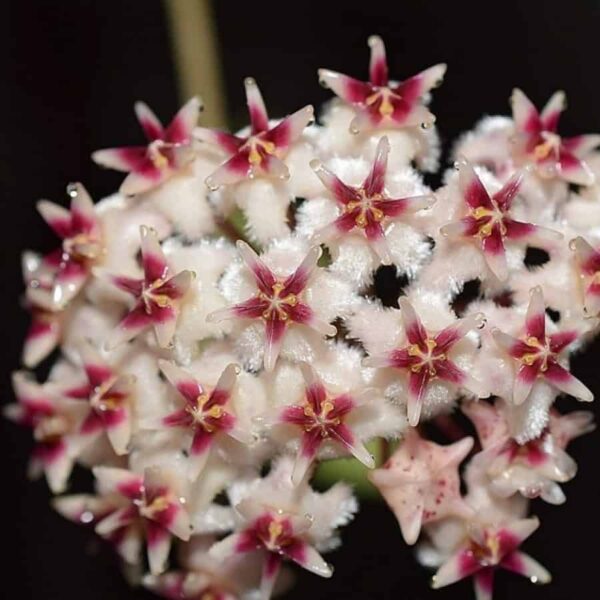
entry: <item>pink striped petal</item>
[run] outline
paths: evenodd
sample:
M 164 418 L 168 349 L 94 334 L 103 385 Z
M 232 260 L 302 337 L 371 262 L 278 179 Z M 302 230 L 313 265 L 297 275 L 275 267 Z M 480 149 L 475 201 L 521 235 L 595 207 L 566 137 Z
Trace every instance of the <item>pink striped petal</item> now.
M 498 224 L 495 224 L 490 234 L 482 239 L 482 248 L 486 263 L 489 268 L 499 281 L 505 281 L 508 276 L 508 269 L 505 249 L 501 232 Z
M 138 298 L 142 293 L 144 281 L 140 279 L 119 275 L 112 275 L 97 269 L 94 272 L 97 276 L 106 280 L 113 284 L 116 287 Z
M 84 186 L 78 182 L 68 184 L 67 191 L 71 199 L 70 211 L 71 215 L 71 226 L 73 234 L 82 233 L 92 233 L 98 226 L 98 220 L 96 215 L 93 201 Z
M 462 550 L 455 554 L 440 567 L 432 579 L 432 588 L 438 589 L 454 583 L 477 572 L 482 568 L 480 564 L 469 550 Z
M 120 193 L 126 196 L 133 196 L 142 194 L 156 187 L 165 181 L 172 173 L 171 167 L 165 167 L 161 169 L 155 167 L 151 161 L 147 159 L 146 163 L 142 163 L 136 171 L 131 171 L 122 183 L 119 189 Z
M 111 513 L 96 524 L 95 529 L 96 533 L 103 538 L 108 539 L 117 531 L 131 524 L 137 517 L 137 510 L 131 506 L 126 506 Z
M 109 467 L 94 467 L 93 473 L 97 483 L 98 492 L 103 495 L 111 493 L 117 493 L 131 500 L 139 499 L 142 495 L 143 477 L 140 475 L 124 469 Z
M 493 195 L 493 199 L 496 203 L 502 212 L 508 211 L 511 207 L 513 200 L 519 192 L 525 175 L 525 171 L 517 171 L 503 186 L 500 190 Z
M 291 478 L 293 485 L 297 486 L 301 484 L 315 458 L 323 439 L 319 430 L 316 428 L 311 431 L 306 432 L 302 434 L 300 446 L 295 462 Z
M 442 83 L 447 67 L 445 63 L 440 63 L 428 68 L 414 76 L 403 81 L 394 90 L 409 103 L 414 103 L 433 88 L 438 86 Z
M 157 232 L 152 228 L 142 225 L 140 229 L 142 260 L 142 266 L 144 271 L 146 283 L 151 284 L 158 280 L 166 277 L 168 269 L 168 265 L 160 245 Z
M 465 382 L 465 373 L 450 360 L 438 360 L 435 365 L 437 376 L 441 379 L 455 385 L 463 385 Z
M 92 158 L 95 163 L 103 167 L 112 169 L 123 172 L 138 172 L 143 173 L 148 169 L 151 164 L 147 155 L 147 147 L 143 146 L 137 146 L 133 147 L 128 147 L 103 149 L 93 152 Z
M 540 118 L 543 130 L 551 132 L 556 132 L 560 116 L 566 105 L 566 97 L 564 91 L 557 91 L 551 96 L 541 113 Z
M 481 312 L 458 320 L 451 325 L 445 328 L 436 335 L 434 339 L 436 343 L 436 350 L 440 352 L 446 352 L 461 339 L 465 337 L 470 331 L 477 329 L 481 329 L 485 323 L 485 316 Z
M 545 321 L 546 317 L 545 312 L 545 306 L 542 289 L 540 286 L 535 286 L 530 292 L 530 300 L 526 314 L 525 329 L 527 336 L 533 337 L 540 341 L 545 340 Z
M 410 372 L 409 376 L 407 402 L 407 416 L 410 426 L 415 427 L 419 423 L 422 407 L 422 400 L 430 378 L 426 367 L 417 372 Z
M 520 89 L 516 88 L 512 92 L 511 100 L 513 116 L 517 130 L 522 131 L 528 134 L 536 134 L 540 132 L 542 128 L 542 124 L 537 109 L 525 94 Z
M 600 252 L 596 251 L 583 237 L 577 237 L 570 242 L 570 245 L 574 251 L 579 265 L 584 274 L 593 276 L 596 272 L 600 271 Z
M 374 458 L 364 445 L 352 432 L 349 427 L 342 423 L 332 428 L 331 429 L 331 437 L 337 441 L 358 460 L 368 468 L 372 470 L 375 466 Z
M 146 530 L 147 550 L 148 560 L 150 571 L 153 575 L 159 575 L 166 569 L 168 556 L 171 548 L 171 536 L 169 532 L 160 525 L 148 520 L 145 523 Z
M 600 135 L 596 134 L 587 134 L 585 135 L 581 135 L 569 138 L 562 138 L 562 147 L 568 152 L 579 158 L 581 158 L 588 154 L 593 150 L 600 146 Z
M 459 170 L 458 185 L 463 198 L 469 207 L 474 209 L 482 207 L 490 210 L 494 210 L 493 204 L 489 195 L 475 171 L 472 165 L 467 161 L 463 159 L 459 164 Z
M 198 140 L 205 143 L 219 147 L 224 152 L 229 155 L 235 154 L 245 142 L 245 140 L 227 132 L 201 127 L 196 127 L 194 130 L 194 137 Z
M 53 494 L 57 494 L 65 491 L 69 477 L 72 471 L 74 465 L 74 461 L 69 452 L 66 442 L 62 440 L 52 444 L 40 444 L 35 447 L 30 458 L 32 462 L 40 461 L 43 467 L 48 485 Z
M 365 234 L 373 250 L 380 260 L 383 265 L 387 265 L 392 264 L 393 260 L 389 246 L 386 239 L 382 225 L 378 222 L 374 221 L 370 221 L 365 228 Z
M 154 113 L 144 102 L 139 101 L 134 104 L 134 111 L 140 125 L 149 141 L 153 141 L 157 139 L 163 139 L 164 135 L 164 130 L 162 125 Z
M 555 242 L 562 239 L 563 235 L 559 232 L 540 226 L 514 220 L 506 217 L 503 221 L 506 231 L 505 235 L 507 239 L 521 241 L 526 240 L 535 243 Z
M 375 157 L 371 170 L 364 182 L 363 187 L 367 196 L 371 197 L 377 194 L 383 194 L 385 183 L 385 177 L 390 146 L 387 136 L 383 136 L 379 141 L 376 148 Z
M 89 382 L 91 387 L 95 388 L 103 384 L 114 376 L 114 372 L 106 363 L 96 348 L 92 345 L 90 341 L 86 340 L 79 345 L 78 350 L 80 356 Z
M 572 343 L 578 338 L 578 332 L 575 330 L 567 330 L 559 332 L 549 335 L 549 344 L 550 350 L 554 353 L 559 353 L 565 348 Z
M 251 128 L 252 135 L 268 130 L 269 125 L 269 121 L 262 95 L 256 82 L 252 77 L 247 77 L 244 82 L 247 104 L 250 116 Z
M 586 163 L 572 154 L 565 150 L 561 150 L 557 166 L 561 177 L 568 182 L 578 185 L 588 186 L 593 185 L 596 179 L 594 174 Z
M 162 348 L 166 348 L 170 346 L 176 331 L 177 323 L 177 313 L 171 308 L 162 308 L 157 311 L 153 311 L 153 325 L 158 345 Z
M 34 310 L 32 313 L 32 320 L 26 335 L 24 343 L 22 358 L 24 365 L 29 368 L 34 368 L 56 348 L 61 337 L 61 333 L 62 329 L 59 315 L 43 311 L 38 311 Z
M 164 134 L 165 141 L 176 144 L 186 144 L 190 142 L 192 138 L 192 133 L 197 121 L 199 112 L 203 109 L 202 104 L 198 97 L 193 97 L 179 110 L 167 128 Z
M 267 319 L 265 323 L 265 338 L 264 361 L 264 367 L 267 372 L 271 372 L 274 368 L 279 355 L 286 329 L 286 321 L 279 319 Z
M 396 217 L 406 213 L 413 213 L 430 207 L 437 201 L 433 195 L 423 195 L 397 199 L 386 199 L 382 201 L 376 201 L 372 202 L 372 206 L 380 210 L 388 217 Z
M 46 200 L 42 200 L 37 203 L 37 210 L 45 221 L 61 239 L 68 238 L 71 234 L 71 215 L 69 211 L 61 206 L 52 202 Z
M 127 454 L 132 432 L 132 421 L 130 408 L 127 404 L 123 404 L 119 409 L 112 411 L 110 415 L 107 414 L 104 419 L 107 436 L 116 454 L 120 456 Z
M 428 336 L 426 331 L 415 311 L 411 303 L 405 297 L 401 297 L 398 302 L 401 310 L 401 314 L 407 339 L 412 344 L 423 345 Z
M 477 235 L 479 228 L 478 220 L 471 216 L 469 216 L 459 220 L 448 223 L 440 228 L 440 233 L 449 238 L 471 237 L 472 236 Z
M 221 165 L 210 175 L 206 178 L 205 183 L 211 191 L 215 191 L 220 187 L 237 183 L 247 178 L 252 172 L 251 165 L 248 159 L 249 154 L 247 150 L 242 149 Z
M 546 584 L 550 582 L 552 578 L 550 573 L 542 565 L 525 553 L 518 551 L 514 551 L 505 557 L 500 564 L 504 568 L 508 570 L 527 577 L 532 583 L 541 584 Z
M 388 68 L 386 58 L 385 46 L 380 36 L 373 35 L 368 38 L 368 44 L 371 50 L 369 70 L 369 77 L 370 81 L 373 85 L 378 87 L 387 86 L 388 82 Z
M 548 363 L 548 367 L 544 374 L 546 379 L 550 382 L 557 388 L 563 392 L 576 398 L 581 401 L 590 402 L 594 400 L 594 395 L 581 381 L 574 377 L 571 373 L 554 361 Z
M 300 138 L 306 126 L 310 124 L 314 119 L 314 109 L 312 105 L 307 105 L 283 119 L 280 123 L 264 135 L 264 139 L 274 143 L 278 151 L 278 156 L 282 156 L 282 152 L 286 150 L 295 142 Z
M 336 239 L 355 228 L 356 224 L 354 213 L 342 213 L 342 215 L 337 218 L 330 224 L 318 230 L 313 237 L 311 241 L 318 244 L 330 242 Z
M 291 275 L 287 277 L 284 283 L 284 288 L 281 295 L 293 294 L 296 295 L 302 292 L 307 285 L 311 277 L 317 268 L 318 261 L 322 253 L 320 246 L 312 246 L 301 263 Z
M 494 568 L 488 567 L 483 569 L 475 574 L 473 579 L 476 600 L 492 600 L 493 596 L 494 576 L 495 572 Z
M 267 294 L 272 294 L 272 289 L 277 281 L 271 270 L 267 267 L 252 248 L 245 241 L 237 240 L 236 245 L 241 257 L 253 276 L 259 290 Z
M 158 364 L 161 371 L 168 380 L 187 401 L 191 402 L 195 402 L 198 397 L 205 392 L 199 382 L 190 374 L 186 371 L 178 367 L 172 362 L 161 359 L 159 359 Z
M 280 570 L 282 560 L 280 555 L 270 552 L 266 556 L 264 561 L 259 590 L 260 594 L 260 600 L 269 600 L 273 592 L 274 585 Z
M 257 319 L 262 317 L 265 312 L 269 307 L 269 302 L 258 297 L 253 297 L 248 300 L 232 306 L 214 311 L 206 317 L 207 322 L 216 323 L 230 319 L 238 318 Z
M 125 316 L 117 326 L 109 335 L 105 343 L 106 349 L 112 350 L 121 344 L 131 340 L 144 331 L 149 327 L 154 324 L 154 318 L 146 312 L 143 306 L 138 304 L 134 309 Z
M 372 91 L 372 87 L 368 84 L 359 80 L 337 72 L 325 69 L 319 69 L 318 74 L 321 85 L 332 90 L 336 95 L 346 102 L 352 104 L 364 103 Z
M 301 541 L 297 542 L 283 548 L 285 555 L 292 560 L 305 569 L 319 576 L 328 578 L 333 575 L 333 569 L 322 557 L 316 550 L 316 549 L 305 542 Z
M 218 380 L 210 395 L 210 405 L 224 405 L 229 401 L 238 376 L 240 372 L 240 368 L 239 365 L 231 363 L 223 371 Z
M 530 365 L 522 364 L 519 368 L 515 378 L 513 390 L 513 403 L 518 406 L 522 404 L 526 401 L 530 394 L 534 384 L 537 379 L 539 372 L 538 364 Z
M 331 192 L 337 202 L 343 205 L 353 202 L 360 201 L 360 194 L 353 188 L 344 183 L 334 174 L 323 165 L 319 160 L 315 159 L 310 162 L 310 166 L 321 181 L 326 189 Z
M 497 345 L 513 358 L 520 359 L 526 354 L 531 353 L 532 348 L 524 342 L 505 333 L 496 328 L 494 328 L 491 333 L 493 338 Z

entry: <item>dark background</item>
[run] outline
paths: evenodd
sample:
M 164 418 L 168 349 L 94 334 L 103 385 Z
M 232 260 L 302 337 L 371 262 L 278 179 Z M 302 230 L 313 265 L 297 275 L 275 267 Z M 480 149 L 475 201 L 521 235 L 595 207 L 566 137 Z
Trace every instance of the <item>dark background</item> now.
M 246 2 L 223 0 L 214 3 L 231 123 L 241 126 L 245 118 L 242 78 L 251 74 L 259 81 L 272 115 L 283 115 L 309 102 L 318 104 L 330 96 L 317 83 L 316 68 L 324 66 L 362 77 L 367 75 L 367 35 L 378 32 L 386 41 L 392 74 L 400 79 L 442 60 L 450 64 L 445 84 L 435 92 L 433 109 L 445 144 L 485 114 L 508 113 L 508 98 L 514 86 L 521 86 L 539 106 L 559 86 L 569 93 L 569 108 L 561 127 L 566 134 L 600 131 L 598 49 L 600 6 L 599 2 L 458 2 L 434 1 L 374 2 L 358 1 Z M 132 110 L 133 101 L 143 98 L 166 120 L 179 106 L 163 4 L 156 0 L 73 0 L 58 2 L 3 0 L 0 13 L 0 104 L 1 300 L 0 338 L 2 403 L 11 400 L 9 373 L 17 367 L 27 320 L 16 301 L 22 290 L 19 261 L 24 248 L 50 249 L 54 241 L 33 207 L 41 196 L 65 202 L 64 186 L 71 180 L 82 180 L 97 200 L 116 189 L 122 176 L 94 167 L 88 155 L 97 148 L 141 141 Z M 85 531 L 67 523 L 50 510 L 45 482 L 28 483 L 24 475 L 30 444 L 27 433 L 1 421 L 0 435 L 2 519 L 0 538 L 3 566 L 0 597 L 41 600 L 150 598 L 145 591 L 130 590 L 119 574 L 110 552 Z M 537 503 L 533 505 L 543 524 L 525 548 L 554 572 L 554 584 L 540 589 L 513 575 L 500 575 L 495 598 L 562 600 L 596 595 L 600 494 L 598 480 L 599 434 L 593 434 L 573 444 L 572 452 L 580 464 L 580 475 L 566 487 L 568 503 L 559 508 Z M 472 595 L 467 582 L 436 592 L 429 590 L 427 573 L 417 565 L 402 540 L 392 515 L 380 504 L 365 504 L 357 521 L 346 529 L 344 548 L 329 556 L 337 571 L 330 582 L 305 573 L 288 598 L 388 598 L 448 600 Z M 598 344 L 574 361 L 574 371 L 599 395 Z M 575 400 L 562 405 L 574 409 Z

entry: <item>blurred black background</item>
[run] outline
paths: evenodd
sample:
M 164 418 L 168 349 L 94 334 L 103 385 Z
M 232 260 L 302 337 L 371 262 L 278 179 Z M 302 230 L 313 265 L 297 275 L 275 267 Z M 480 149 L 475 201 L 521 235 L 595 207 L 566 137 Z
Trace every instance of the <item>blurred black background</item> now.
M 433 108 L 443 140 L 446 144 L 486 113 L 508 113 L 508 98 L 514 86 L 522 87 L 539 106 L 557 87 L 567 90 L 570 105 L 561 125 L 566 134 L 600 131 L 598 50 L 600 2 L 484 2 L 436 1 L 373 2 L 359 1 L 247 2 L 215 0 L 213 4 L 231 124 L 242 125 L 245 117 L 242 77 L 252 74 L 259 82 L 272 116 L 283 115 L 307 103 L 319 104 L 330 96 L 317 83 L 316 68 L 324 66 L 362 77 L 367 75 L 367 35 L 377 32 L 385 38 L 393 77 L 403 78 L 442 60 L 450 64 L 445 84 L 435 92 Z M 1 277 L 2 403 L 11 401 L 9 372 L 17 368 L 27 319 L 16 302 L 21 292 L 20 255 L 24 248 L 49 249 L 55 242 L 33 207 L 41 196 L 65 202 L 65 184 L 73 179 L 83 181 L 97 200 L 117 188 L 122 176 L 94 166 L 88 156 L 96 148 L 142 141 L 131 109 L 134 101 L 144 98 L 166 121 L 180 105 L 164 7 L 158 0 L 66 0 L 61 2 L 3 0 L 0 11 L 0 124 Z M 131 590 L 120 576 L 109 551 L 85 531 L 65 522 L 50 510 L 45 482 L 28 483 L 24 475 L 30 444 L 27 433 L 2 421 L 0 427 L 2 522 L 0 526 L 3 562 L 0 597 L 41 600 L 150 598 L 144 590 Z M 579 476 L 565 487 L 569 502 L 560 508 L 534 503 L 543 525 L 525 548 L 554 572 L 554 584 L 540 589 L 513 575 L 500 575 L 495 598 L 562 600 L 596 595 L 597 541 L 600 537 L 599 435 L 593 434 L 574 443 L 571 451 L 580 464 Z M 395 520 L 380 503 L 366 504 L 356 522 L 345 530 L 343 548 L 330 556 L 337 570 L 331 581 L 303 574 L 288 598 L 456 599 L 471 597 L 470 583 L 463 583 L 434 593 L 428 587 L 428 574 L 418 566 L 402 541 Z M 600 397 L 597 344 L 575 360 L 574 372 Z M 575 409 L 575 401 L 565 401 L 562 406 Z

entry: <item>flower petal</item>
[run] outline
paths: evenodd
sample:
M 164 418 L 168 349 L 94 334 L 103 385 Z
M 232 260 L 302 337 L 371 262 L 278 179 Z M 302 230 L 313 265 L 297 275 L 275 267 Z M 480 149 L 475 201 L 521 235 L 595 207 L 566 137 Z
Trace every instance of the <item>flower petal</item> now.
M 548 363 L 548 367 L 544 374 L 545 378 L 561 391 L 576 398 L 581 401 L 588 402 L 593 401 L 594 397 L 593 393 L 584 384 L 556 362 L 553 361 Z
M 310 162 L 310 166 L 321 181 L 327 190 L 331 192 L 337 202 L 343 205 L 360 200 L 360 196 L 356 190 L 342 182 L 339 178 L 322 164 L 321 161 L 315 159 Z
M 371 197 L 377 194 L 382 194 L 384 190 L 388 158 L 390 146 L 387 136 L 383 136 L 379 141 L 376 148 L 374 161 L 370 172 L 363 184 L 366 196 Z
M 198 97 L 192 97 L 177 113 L 167 128 L 164 135 L 164 139 L 168 142 L 176 144 L 182 144 L 189 143 L 192 138 L 192 134 L 198 118 L 199 112 L 203 109 L 201 101 Z
M 165 278 L 168 270 L 168 265 L 165 257 L 160 245 L 157 232 L 152 228 L 142 225 L 140 228 L 142 260 L 142 265 L 147 283 L 152 284 L 157 280 Z
M 525 329 L 527 336 L 533 337 L 540 341 L 545 340 L 545 306 L 542 289 L 539 285 L 530 290 L 530 300 L 526 314 Z
M 545 131 L 556 132 L 560 116 L 566 105 L 566 97 L 564 91 L 557 91 L 549 99 L 541 113 L 540 118 L 542 127 Z
M 490 210 L 495 210 L 489 195 L 475 171 L 472 165 L 468 161 L 464 160 L 459 161 L 458 168 L 459 172 L 458 181 L 458 185 L 463 199 L 469 207 L 475 209 L 482 207 Z
M 265 338 L 264 361 L 264 367 L 267 372 L 271 372 L 274 368 L 278 358 L 286 329 L 286 321 L 276 318 L 268 318 L 265 323 Z
M 532 134 L 538 133 L 542 128 L 542 124 L 537 109 L 525 94 L 519 88 L 514 88 L 511 98 L 513 117 L 517 130 Z
M 401 311 L 401 315 L 405 331 L 408 341 L 412 344 L 423 345 L 428 336 L 427 333 L 412 305 L 405 297 L 402 297 L 398 300 Z
M 258 86 L 253 78 L 247 77 L 244 81 L 247 102 L 250 118 L 252 135 L 268 130 L 269 125 L 268 120 L 268 116 L 262 96 Z
M 134 111 L 139 122 L 143 130 L 149 141 L 153 141 L 157 139 L 162 139 L 164 136 L 164 130 L 162 125 L 154 113 L 144 102 L 139 101 L 134 104 Z
M 260 291 L 270 295 L 277 280 L 270 269 L 266 266 L 253 249 L 245 241 L 238 240 L 236 245 L 241 257 L 255 279 L 256 284 Z
M 388 68 L 386 58 L 385 46 L 380 36 L 373 35 L 368 38 L 368 44 L 371 50 L 369 70 L 369 77 L 370 81 L 373 85 L 379 87 L 388 85 Z
M 332 90 L 336 95 L 346 102 L 352 104 L 364 103 L 371 92 L 372 88 L 369 84 L 343 74 L 333 71 L 325 69 L 319 69 L 318 74 L 321 85 Z
M 195 378 L 186 371 L 180 368 L 170 361 L 159 359 L 158 364 L 160 369 L 168 380 L 187 401 L 191 402 L 195 402 L 198 397 L 203 393 L 203 388 Z

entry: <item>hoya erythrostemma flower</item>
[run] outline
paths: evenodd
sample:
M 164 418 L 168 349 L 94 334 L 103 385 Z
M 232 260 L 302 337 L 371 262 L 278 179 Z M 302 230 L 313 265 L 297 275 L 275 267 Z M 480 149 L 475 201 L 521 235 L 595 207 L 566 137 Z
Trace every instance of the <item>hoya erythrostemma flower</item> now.
M 95 204 L 80 183 L 69 187 L 70 209 L 42 200 L 38 210 L 62 241 L 59 249 L 47 255 L 24 254 L 25 305 L 32 319 L 23 354 L 25 368 L 49 367 L 47 382 L 22 369 L 12 377 L 17 402 L 6 406 L 6 416 L 32 430 L 31 476 L 44 473 L 60 514 L 91 529 L 115 548 L 136 581 L 164 598 L 239 600 L 281 594 L 290 580 L 282 571 L 298 567 L 324 578 L 334 575 L 326 554 L 341 543 L 338 532 L 353 519 L 366 477 L 362 467 L 398 520 L 398 536 L 416 548 L 418 560 L 432 570 L 435 588 L 472 576 L 478 600 L 489 600 L 499 570 L 512 571 L 540 584 L 551 580 L 545 568 L 521 549 L 540 525 L 530 498 L 561 504 L 578 467 L 567 444 L 595 427 L 589 413 L 553 406 L 559 394 L 590 402 L 594 395 L 571 371 L 569 360 L 598 333 L 600 253 L 597 134 L 564 138 L 556 131 L 565 96 L 557 92 L 540 114 L 520 90 L 512 94 L 513 117 L 488 117 L 458 141 L 440 186 L 431 190 L 420 171 L 439 167 L 439 140 L 430 101 L 447 68 L 441 63 L 400 82 L 390 79 L 383 41 L 373 35 L 368 82 L 322 68 L 318 78 L 337 95 L 316 117 L 310 104 L 279 120 L 270 120 L 255 80 L 245 80 L 250 127 L 233 133 L 196 126 L 201 100 L 189 100 L 165 128 L 143 102 L 134 107 L 149 144 L 94 152 L 95 162 L 128 173 L 118 193 Z M 96 492 L 84 493 L 69 477 L 74 466 L 93 470 Z M 528 247 L 546 251 L 548 262 L 533 269 L 528 263 Z M 460 428 L 459 410 L 475 424 L 478 444 Z M 428 440 L 429 424 L 448 435 L 445 445 Z M 355 487 L 331 480 L 349 476 Z M 327 470 L 329 460 L 346 459 Z M 324 491 L 313 490 L 315 475 Z

